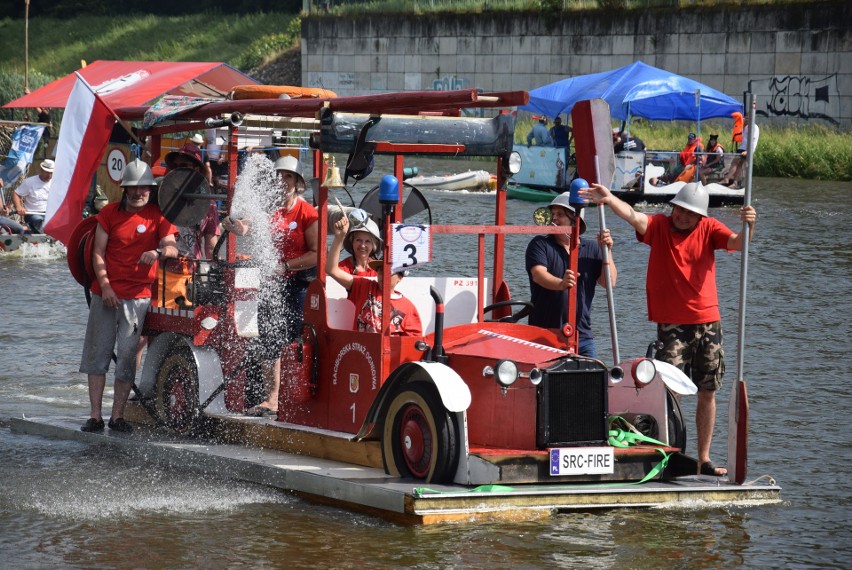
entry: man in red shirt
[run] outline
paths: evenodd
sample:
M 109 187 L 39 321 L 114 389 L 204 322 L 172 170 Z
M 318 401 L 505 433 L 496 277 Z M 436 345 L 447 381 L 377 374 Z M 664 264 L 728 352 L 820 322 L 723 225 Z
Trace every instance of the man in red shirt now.
M 656 358 L 668 362 L 689 373 L 698 390 L 696 417 L 698 458 L 701 474 L 721 476 L 727 473 L 726 469 L 715 467 L 709 458 L 716 413 L 715 394 L 721 385 L 724 372 L 721 319 L 718 304 L 715 273 L 715 250 L 741 251 L 744 236 L 731 230 L 721 222 L 708 216 L 709 195 L 702 185 L 688 182 L 672 200 L 673 208 L 670 215 L 658 214 L 651 216 L 636 211 L 601 185 L 593 184 L 591 188 L 580 191 L 580 196 L 601 204 L 608 204 L 613 212 L 635 228 L 637 239 L 651 247 L 647 272 L 646 287 L 649 320 L 657 323 L 658 338 L 665 346 L 656 353 Z M 741 219 L 749 224 L 752 236 L 757 213 L 752 206 L 741 208 Z
M 158 257 L 173 257 L 178 254 L 174 235 L 178 229 L 165 219 L 157 205 L 149 202 L 151 191 L 155 184 L 150 167 L 137 158 L 126 166 L 122 179 L 123 195 L 121 201 L 107 205 L 99 213 L 93 248 L 93 266 L 96 279 L 92 283 L 92 296 L 80 371 L 87 374 L 91 409 L 90 418 L 80 429 L 87 432 L 103 431 L 102 402 L 106 376 L 115 347 L 116 362 L 113 407 L 108 427 L 113 430 L 128 433 L 133 429 L 123 418 L 124 409 L 136 374 L 136 351 L 151 298 L 152 285 L 155 281 Z

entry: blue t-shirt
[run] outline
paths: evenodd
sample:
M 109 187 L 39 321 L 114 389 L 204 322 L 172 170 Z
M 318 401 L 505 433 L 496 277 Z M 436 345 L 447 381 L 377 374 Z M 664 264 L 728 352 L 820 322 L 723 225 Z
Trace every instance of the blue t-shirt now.
M 529 244 L 526 251 L 526 267 L 529 277 L 531 300 L 534 306 L 528 320 L 528 324 L 545 328 L 562 328 L 565 322 L 568 298 L 565 290 L 559 291 L 549 290 L 535 283 L 532 278 L 531 268 L 537 265 L 545 266 L 550 274 L 561 279 L 566 269 L 570 268 L 570 261 L 568 253 L 565 248 L 555 242 L 552 235 L 534 237 Z M 580 338 L 593 338 L 591 327 L 591 305 L 595 292 L 596 283 L 601 274 L 603 263 L 603 254 L 597 241 L 581 238 L 579 252 L 578 265 L 579 279 L 576 287 L 577 301 L 576 327 Z

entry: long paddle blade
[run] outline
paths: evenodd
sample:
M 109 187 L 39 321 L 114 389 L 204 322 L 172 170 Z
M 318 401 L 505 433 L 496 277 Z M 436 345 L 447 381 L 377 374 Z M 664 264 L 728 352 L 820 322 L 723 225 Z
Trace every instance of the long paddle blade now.
M 748 421 L 749 405 L 747 395 L 746 383 L 742 380 L 736 380 L 734 388 L 734 394 L 729 404 L 728 461 L 727 465 L 729 481 L 741 484 L 745 481 L 747 470 L 748 442 Z
M 576 152 L 577 170 L 579 176 L 590 182 L 597 182 L 607 187 L 611 186 L 615 170 L 615 158 L 612 141 L 610 110 L 606 101 L 599 99 L 586 100 L 576 103 L 571 112 Z M 596 170 L 595 157 L 597 157 L 599 168 L 599 176 Z
M 597 182 L 607 187 L 611 187 L 615 169 L 615 158 L 611 134 L 611 117 L 608 103 L 601 98 L 577 102 L 571 113 L 576 145 L 577 168 L 579 176 L 589 181 Z M 602 251 L 611 335 L 613 360 L 615 365 L 620 364 L 620 356 L 612 284 L 609 247 L 603 247 Z M 600 232 L 606 232 L 605 207 L 598 207 Z

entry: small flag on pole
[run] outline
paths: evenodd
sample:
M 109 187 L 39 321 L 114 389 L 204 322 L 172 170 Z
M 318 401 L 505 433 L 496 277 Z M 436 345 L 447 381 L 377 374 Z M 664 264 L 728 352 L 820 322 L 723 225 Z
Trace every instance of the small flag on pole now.
M 44 229 L 47 234 L 66 244 L 77 224 L 81 221 L 83 210 L 93 177 L 102 158 L 115 122 L 113 113 L 82 79 L 79 74 L 66 106 L 57 146 L 56 165 L 47 207 Z

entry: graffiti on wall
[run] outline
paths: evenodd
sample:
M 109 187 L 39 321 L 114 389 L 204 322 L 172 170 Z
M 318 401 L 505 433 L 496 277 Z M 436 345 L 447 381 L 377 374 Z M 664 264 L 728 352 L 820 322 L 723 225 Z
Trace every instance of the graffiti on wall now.
M 761 80 L 749 80 L 749 90 L 757 96 L 759 101 L 757 113 L 764 116 L 787 116 L 808 119 L 823 119 L 835 124 L 839 124 L 840 110 L 840 97 L 836 73 L 829 76 L 814 77 L 808 76 L 777 76 Z
M 469 80 L 452 75 L 432 80 L 431 90 L 438 91 L 443 91 L 467 89 L 471 88 Z M 483 109 L 464 109 L 462 112 L 464 116 L 469 116 L 484 117 Z M 484 91 L 480 88 L 476 88 L 480 94 Z
M 469 80 L 452 75 L 432 80 L 432 84 L 431 89 L 435 91 L 444 91 L 457 90 L 469 88 Z

